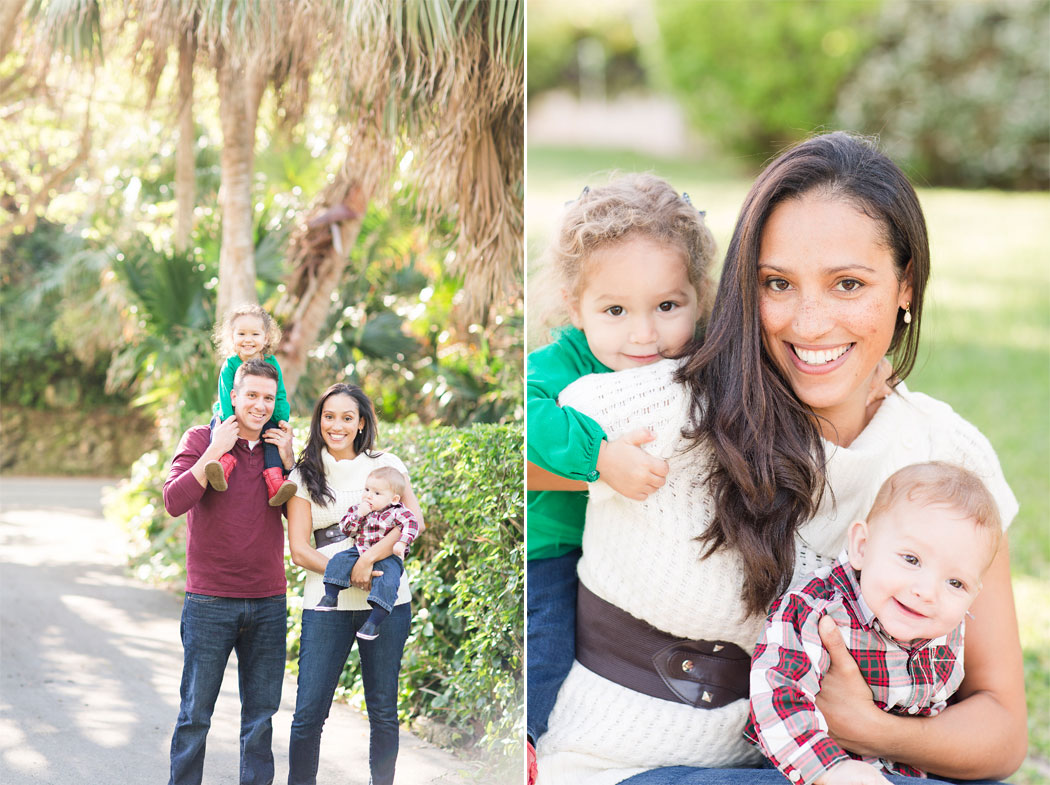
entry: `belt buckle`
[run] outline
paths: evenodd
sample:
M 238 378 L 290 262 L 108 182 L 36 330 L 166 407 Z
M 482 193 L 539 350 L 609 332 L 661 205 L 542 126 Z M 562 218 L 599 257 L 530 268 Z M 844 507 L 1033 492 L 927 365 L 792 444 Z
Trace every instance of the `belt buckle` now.
M 719 708 L 739 699 L 747 697 L 747 684 L 746 675 L 749 671 L 749 658 L 745 661 L 735 657 L 718 656 L 717 651 L 730 648 L 730 644 L 708 643 L 711 652 L 693 641 L 677 641 L 656 652 L 651 658 L 654 668 L 669 690 L 677 696 L 680 702 L 699 708 Z M 742 686 L 744 690 L 743 695 L 733 686 L 734 677 L 744 675 Z M 734 672 L 743 668 L 740 674 Z

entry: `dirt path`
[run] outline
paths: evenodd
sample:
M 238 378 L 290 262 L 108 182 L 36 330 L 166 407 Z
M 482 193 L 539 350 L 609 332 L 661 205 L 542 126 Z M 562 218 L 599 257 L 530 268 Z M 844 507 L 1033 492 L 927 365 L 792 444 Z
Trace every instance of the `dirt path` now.
M 100 492 L 107 480 L 2 478 L 0 482 L 0 783 L 16 785 L 122 785 L 166 782 L 171 733 L 178 711 L 182 653 L 179 632 L 181 599 L 124 575 L 124 534 L 101 516 Z M 322 743 L 319 783 L 367 784 L 368 721 L 357 711 L 337 703 L 326 725 Z M 237 783 L 239 704 L 233 655 L 209 732 L 204 785 Z M 467 763 L 402 731 L 398 771 L 398 783 L 485 784 L 486 777 Z M 274 720 L 275 783 L 283 783 L 287 775 L 287 743 L 296 690 L 294 678 L 286 678 L 281 708 Z

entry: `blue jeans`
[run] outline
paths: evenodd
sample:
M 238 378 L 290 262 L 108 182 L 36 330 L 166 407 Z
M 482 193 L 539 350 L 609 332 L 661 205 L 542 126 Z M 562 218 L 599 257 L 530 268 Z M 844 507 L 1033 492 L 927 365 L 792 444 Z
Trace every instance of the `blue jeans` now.
M 404 567 L 402 560 L 394 554 L 374 563 L 374 570 L 382 571 L 384 575 L 372 578 L 370 593 L 367 598 L 369 605 L 378 605 L 388 612 L 394 607 Z M 323 581 L 346 588 L 350 586 L 350 575 L 360 556 L 357 545 L 332 556 L 327 563 Z
M 633 776 L 621 781 L 620 785 L 784 785 L 790 781 L 775 768 L 718 769 L 713 767 L 708 769 L 685 766 L 675 766 L 650 770 Z M 890 782 L 899 785 L 919 785 L 923 783 L 933 784 L 946 782 L 958 782 L 954 780 L 922 779 L 882 773 Z M 970 785 L 1003 785 L 986 781 L 972 781 Z
M 573 663 L 575 651 L 575 624 L 578 581 L 576 567 L 582 551 L 578 548 L 560 557 L 526 561 L 527 577 L 527 723 L 526 728 L 529 738 L 535 742 L 547 729 L 548 718 L 556 700 L 558 692 Z
M 297 698 L 290 734 L 288 785 L 316 785 L 320 743 L 323 725 L 328 716 L 338 680 L 355 640 L 359 648 L 362 676 L 370 728 L 369 760 L 372 785 L 392 785 L 399 743 L 397 713 L 398 679 L 403 651 L 411 623 L 411 609 L 408 603 L 396 605 L 378 630 L 378 637 L 373 640 L 356 640 L 356 632 L 369 616 L 370 611 L 341 611 L 323 612 L 303 610 Z
M 239 782 L 243 785 L 268 785 L 273 782 L 274 766 L 271 744 L 273 715 L 279 707 L 284 676 L 286 645 L 286 603 L 284 594 L 263 598 L 232 598 L 186 593 L 180 627 L 184 653 L 184 663 L 180 692 L 181 704 L 171 743 L 169 785 L 198 785 L 202 782 L 206 740 L 215 703 L 231 651 L 236 651 L 241 702 L 240 763 Z

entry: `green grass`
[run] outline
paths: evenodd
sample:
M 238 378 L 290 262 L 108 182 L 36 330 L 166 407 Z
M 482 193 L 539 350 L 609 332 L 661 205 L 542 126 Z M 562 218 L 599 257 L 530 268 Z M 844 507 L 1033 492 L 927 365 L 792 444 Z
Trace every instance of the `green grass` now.
M 1050 523 L 1050 229 L 1050 195 L 1043 193 L 966 192 L 922 188 L 918 193 L 928 222 L 932 257 L 932 273 L 922 323 L 922 345 L 917 367 L 907 381 L 909 387 L 947 402 L 987 436 L 998 453 L 1006 477 L 1020 502 L 1020 511 L 1008 534 L 1024 657 L 1029 715 L 1029 760 L 1009 782 L 1024 785 L 1050 781 Z M 666 178 L 703 210 L 723 252 L 752 177 L 748 171 L 702 161 L 678 162 L 607 151 L 528 149 L 527 237 L 530 268 L 555 224 L 559 206 L 578 195 L 583 185 L 609 179 L 594 173 L 649 171 Z M 529 303 L 544 294 L 528 290 Z M 543 340 L 530 326 L 530 341 Z

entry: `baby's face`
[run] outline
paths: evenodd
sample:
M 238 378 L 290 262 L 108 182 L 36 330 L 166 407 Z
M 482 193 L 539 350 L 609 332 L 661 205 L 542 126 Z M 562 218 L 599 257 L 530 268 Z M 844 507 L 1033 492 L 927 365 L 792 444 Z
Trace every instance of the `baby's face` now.
M 399 501 L 399 496 L 395 494 L 388 484 L 380 480 L 370 477 L 366 479 L 364 493 L 362 499 L 370 508 L 373 511 L 379 511 L 387 508 L 397 501 Z
M 902 499 L 867 522 L 853 523 L 849 533 L 849 550 L 851 565 L 860 571 L 861 594 L 887 634 L 902 642 L 936 638 L 949 632 L 961 622 L 980 589 L 982 576 L 993 558 L 994 537 L 961 512 L 944 505 L 920 505 Z

